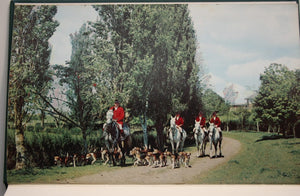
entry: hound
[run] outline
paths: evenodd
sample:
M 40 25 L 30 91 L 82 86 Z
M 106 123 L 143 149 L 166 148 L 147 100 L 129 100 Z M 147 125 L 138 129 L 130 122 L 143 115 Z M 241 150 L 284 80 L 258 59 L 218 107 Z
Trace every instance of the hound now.
M 172 169 L 179 168 L 180 166 L 180 155 L 177 153 L 173 154 L 171 154 L 171 157 Z
M 179 153 L 180 157 L 180 160 L 181 164 L 184 164 L 186 168 L 189 167 L 191 167 L 189 164 L 190 159 L 191 155 L 191 153 L 187 152 L 181 152 Z
M 101 158 L 104 162 L 104 166 L 105 165 L 108 163 L 109 159 L 109 153 L 107 149 L 105 149 L 101 148 L 100 154 L 101 152 Z
M 135 147 L 130 151 L 130 155 L 134 157 L 135 160 L 134 165 L 134 166 L 143 165 L 147 162 L 146 158 L 145 160 L 147 153 L 143 153 L 141 152 L 141 148 L 137 147 Z M 148 159 L 149 161 L 149 156 Z

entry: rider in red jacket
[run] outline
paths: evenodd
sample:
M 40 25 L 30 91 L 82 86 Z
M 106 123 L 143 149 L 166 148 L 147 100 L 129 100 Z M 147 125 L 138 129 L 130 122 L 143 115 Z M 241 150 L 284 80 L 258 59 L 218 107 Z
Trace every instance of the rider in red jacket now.
M 117 123 L 118 124 L 121 136 L 124 136 L 123 126 L 123 122 L 125 115 L 124 110 L 120 105 L 119 101 L 117 100 L 115 100 L 115 102 L 114 106 L 111 107 L 110 110 L 113 110 L 113 121 L 114 119 Z
M 206 119 L 203 115 L 202 112 L 199 112 L 199 113 L 195 120 L 196 122 L 200 122 L 200 126 L 206 133 L 207 131 L 207 130 L 205 126 L 206 124 Z
M 215 126 L 218 131 L 221 132 L 221 127 L 220 129 L 221 122 L 218 116 L 217 117 L 217 112 L 215 112 L 217 111 L 213 112 L 212 117 L 210 121 L 210 123 L 214 123 Z
M 184 123 L 184 119 L 181 117 L 179 113 L 177 113 L 175 117 L 175 122 L 176 126 L 181 134 L 182 136 L 182 127 Z

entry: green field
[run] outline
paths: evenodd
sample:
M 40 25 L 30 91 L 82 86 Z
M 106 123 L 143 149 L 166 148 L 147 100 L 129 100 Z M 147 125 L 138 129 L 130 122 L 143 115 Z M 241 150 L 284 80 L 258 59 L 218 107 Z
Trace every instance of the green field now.
M 112 171 L 117 170 L 122 168 L 120 166 L 110 167 L 106 165 L 105 166 L 98 160 L 94 165 L 90 165 L 78 167 L 59 167 L 55 166 L 51 168 L 47 169 L 41 169 L 35 168 L 20 170 L 8 170 L 7 174 L 7 178 L 8 184 L 19 184 L 23 183 L 27 184 L 29 183 L 38 184 L 42 183 L 43 184 L 48 184 L 59 183 L 65 179 L 70 179 L 82 176 L 89 175 L 104 171 Z M 132 162 L 130 158 L 125 163 L 131 166 Z
M 195 179 L 192 183 L 203 184 L 300 184 L 300 138 L 293 138 L 285 139 L 278 135 L 265 133 L 249 132 L 232 132 L 228 133 L 224 132 L 224 135 L 238 140 L 242 143 L 242 149 L 238 155 L 225 164 L 219 166 L 215 169 L 206 173 L 205 175 L 200 178 Z
M 232 158 L 229 162 L 225 163 L 193 180 L 191 184 L 300 184 L 300 139 L 291 138 L 287 139 L 281 138 L 281 136 L 266 133 L 246 132 L 224 132 L 224 136 L 233 138 L 238 140 L 242 143 L 242 148 L 239 154 Z M 109 171 L 121 169 L 121 167 L 113 167 L 103 166 L 100 161 L 97 161 L 95 165 L 91 166 L 75 167 L 53 167 L 49 169 L 42 169 L 32 168 L 30 169 L 17 171 L 13 170 L 8 170 L 7 175 L 9 184 L 28 183 L 58 183 L 62 180 L 92 174 L 103 171 Z M 130 158 L 128 158 L 126 163 L 129 165 L 132 163 Z

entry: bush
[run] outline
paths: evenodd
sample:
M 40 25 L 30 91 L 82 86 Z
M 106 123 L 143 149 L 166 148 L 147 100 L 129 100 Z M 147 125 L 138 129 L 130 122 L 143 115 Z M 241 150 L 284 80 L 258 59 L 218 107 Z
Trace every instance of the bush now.
M 26 131 L 32 131 L 30 132 L 34 131 L 35 127 L 31 125 L 27 125 L 29 126 L 26 126 Z
M 45 128 L 46 127 L 55 128 L 56 126 L 57 125 L 53 122 L 49 123 L 44 123 Z
M 41 123 L 36 123 L 35 126 L 34 130 L 35 132 L 39 132 L 43 130 L 43 126 L 42 128 Z
M 80 135 L 81 133 L 81 129 L 77 127 L 72 128 L 70 130 L 71 134 L 76 135 Z

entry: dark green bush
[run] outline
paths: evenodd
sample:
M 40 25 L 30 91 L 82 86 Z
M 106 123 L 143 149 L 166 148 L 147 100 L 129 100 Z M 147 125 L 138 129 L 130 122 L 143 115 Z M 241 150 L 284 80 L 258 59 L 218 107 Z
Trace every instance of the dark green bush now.
M 81 129 L 77 127 L 72 128 L 70 130 L 71 134 L 76 135 L 82 134 L 81 133 Z
M 26 131 L 34 131 L 35 127 L 31 125 L 27 125 L 29 126 L 26 126 Z
M 57 125 L 53 122 L 49 123 L 44 123 L 45 128 L 46 127 L 55 128 L 56 126 Z
M 43 128 L 41 124 L 42 123 L 36 123 L 35 126 L 34 130 L 35 132 L 39 132 L 43 130 Z

